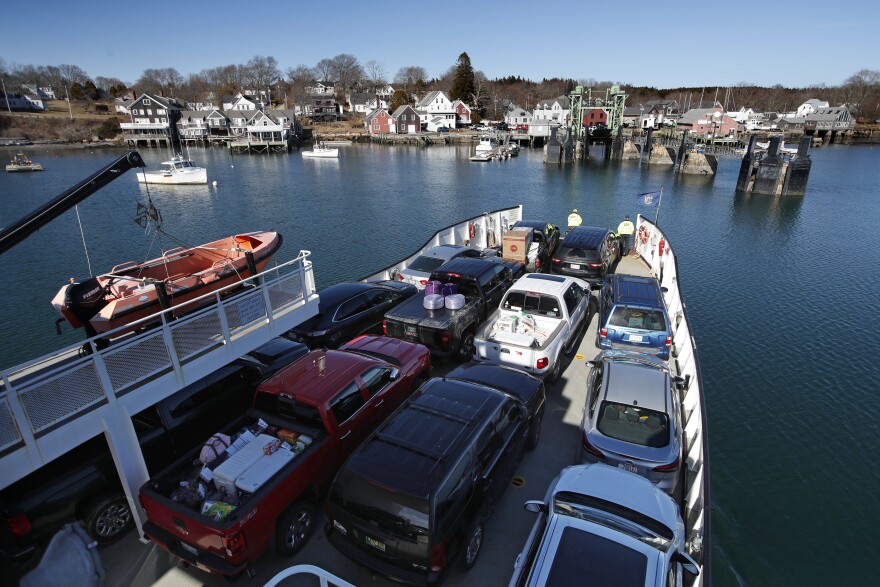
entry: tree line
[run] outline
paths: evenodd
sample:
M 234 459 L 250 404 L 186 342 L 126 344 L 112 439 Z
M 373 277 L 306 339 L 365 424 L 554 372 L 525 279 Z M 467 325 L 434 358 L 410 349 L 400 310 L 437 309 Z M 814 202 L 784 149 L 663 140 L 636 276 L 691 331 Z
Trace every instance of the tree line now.
M 425 67 L 414 65 L 402 67 L 391 77 L 382 62 L 371 60 L 362 63 L 353 55 L 345 53 L 322 59 L 312 66 L 301 64 L 283 69 L 273 56 L 255 56 L 245 63 L 224 65 L 184 75 L 173 67 L 145 69 L 132 84 L 113 77 L 91 77 L 77 65 L 9 65 L 0 57 L 0 74 L 9 92 L 18 91 L 22 84 L 54 87 L 56 98 L 89 101 L 117 98 L 131 90 L 164 95 L 186 102 L 218 102 L 222 97 L 246 90 L 266 92 L 274 104 L 305 104 L 308 100 L 308 88 L 321 81 L 334 83 L 340 99 L 348 92 L 374 93 L 390 84 L 395 88 L 390 110 L 402 104 L 411 104 L 431 90 L 444 90 L 452 100 L 460 99 L 469 105 L 478 118 L 501 119 L 511 104 L 531 111 L 539 101 L 566 95 L 579 85 L 600 92 L 615 84 L 628 94 L 626 105 L 633 106 L 656 100 L 678 100 L 680 107 L 717 99 L 726 109 L 735 110 L 743 106 L 766 112 L 790 112 L 808 99 L 817 98 L 833 105 L 846 104 L 860 122 L 880 121 L 880 71 L 861 69 L 838 86 L 819 85 L 801 88 L 791 88 L 778 85 L 768 87 L 742 82 L 732 87 L 709 88 L 683 87 L 665 89 L 592 79 L 569 79 L 553 78 L 537 81 L 511 76 L 490 79 L 481 71 L 475 70 L 467 53 L 463 51 L 454 64 L 438 77 L 429 78 Z

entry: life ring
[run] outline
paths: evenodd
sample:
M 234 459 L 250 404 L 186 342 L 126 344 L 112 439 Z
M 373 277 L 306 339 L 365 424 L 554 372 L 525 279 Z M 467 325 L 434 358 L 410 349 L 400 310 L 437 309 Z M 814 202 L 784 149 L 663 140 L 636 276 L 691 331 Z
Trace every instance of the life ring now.
M 639 227 L 638 233 L 638 237 L 642 244 L 646 244 L 649 238 L 650 234 L 649 230 L 643 225 Z

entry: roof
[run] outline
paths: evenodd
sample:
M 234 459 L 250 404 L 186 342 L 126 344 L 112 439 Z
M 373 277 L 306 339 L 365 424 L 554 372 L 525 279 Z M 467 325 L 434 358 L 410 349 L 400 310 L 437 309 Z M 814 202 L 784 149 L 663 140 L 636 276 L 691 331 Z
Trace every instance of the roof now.
M 587 227 L 581 226 L 573 229 L 565 236 L 561 244 L 564 246 L 591 249 L 596 249 L 605 238 L 609 231 L 607 228 L 595 227 Z
M 397 108 L 392 115 L 396 120 L 402 113 L 408 109 L 413 110 L 411 111 L 415 112 L 414 108 L 410 105 L 406 104 L 408 105 L 402 105 Z
M 456 380 L 432 379 L 411 397 L 407 402 L 358 448 L 345 465 L 347 469 L 357 472 L 381 484 L 414 496 L 427 496 L 436 484 L 436 480 L 442 477 L 456 461 L 455 457 L 461 454 L 467 442 L 480 430 L 485 419 L 505 400 L 505 396 L 482 385 Z
M 667 397 L 666 393 L 670 383 L 666 369 L 644 363 L 611 358 L 606 362 L 607 370 L 605 374 L 606 390 L 605 399 L 628 405 L 636 405 L 656 411 L 666 413 L 671 413 L 671 406 L 666 405 Z
M 655 278 L 629 275 L 625 274 L 616 274 L 611 277 L 613 283 L 615 295 L 615 302 L 625 304 L 635 304 L 656 307 L 662 307 L 662 295 L 660 291 L 658 282 Z
M 438 258 L 448 260 L 468 249 L 469 247 L 462 245 L 437 245 L 425 251 L 422 256 Z
M 679 124 L 693 124 L 702 118 L 707 117 L 712 117 L 715 112 L 719 112 L 719 117 L 726 116 L 723 112 L 721 112 L 716 108 L 694 108 L 682 114 L 678 121 Z
M 475 276 L 480 275 L 486 271 L 494 268 L 498 263 L 489 260 L 483 259 L 460 257 L 447 262 L 436 270 L 440 272 L 463 274 L 469 276 Z
M 436 98 L 442 94 L 445 98 L 445 94 L 441 91 L 432 91 L 427 93 L 422 99 L 417 102 L 416 107 L 426 107 Z
M 337 393 L 343 385 L 353 380 L 355 375 L 371 365 L 377 364 L 377 360 L 344 351 L 324 350 L 314 350 L 300 360 L 286 367 L 258 386 L 258 391 L 278 395 L 282 394 L 307 403 L 317 403 Z
M 531 273 L 527 273 L 513 284 L 508 291 L 525 291 L 550 294 L 559 294 L 565 290 L 571 283 L 578 282 L 583 283 L 571 277 L 555 275 Z

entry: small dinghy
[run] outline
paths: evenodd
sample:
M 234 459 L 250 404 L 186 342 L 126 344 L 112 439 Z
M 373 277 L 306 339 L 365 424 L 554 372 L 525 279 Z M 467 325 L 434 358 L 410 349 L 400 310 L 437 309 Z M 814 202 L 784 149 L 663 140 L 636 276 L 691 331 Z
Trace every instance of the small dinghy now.
M 116 266 L 108 273 L 77 282 L 72 277 L 70 283 L 62 286 L 51 303 L 65 320 L 74 328 L 84 328 L 90 337 L 119 328 L 168 308 L 174 307 L 244 279 L 262 270 L 281 246 L 282 238 L 278 232 L 252 232 L 236 235 L 191 248 L 178 247 L 165 252 L 161 257 L 141 263 L 127 262 Z M 143 323 L 128 329 L 113 333 L 114 337 L 142 328 Z M 197 309 L 201 304 L 187 304 L 183 313 Z

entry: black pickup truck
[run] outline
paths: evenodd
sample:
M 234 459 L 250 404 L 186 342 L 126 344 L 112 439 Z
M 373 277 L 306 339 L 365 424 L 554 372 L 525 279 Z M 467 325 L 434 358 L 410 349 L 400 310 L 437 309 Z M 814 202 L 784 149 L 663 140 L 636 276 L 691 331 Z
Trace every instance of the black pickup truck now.
M 424 295 L 416 295 L 385 314 L 383 328 L 385 335 L 425 345 L 433 355 L 443 358 L 454 357 L 462 361 L 470 360 L 474 352 L 474 335 L 477 327 L 493 311 L 497 308 L 505 292 L 526 270 L 522 263 L 507 261 L 495 257 L 482 259 L 472 258 L 458 258 L 441 265 L 431 276 L 430 280 L 456 284 L 457 292 L 465 297 L 465 305 L 458 309 L 428 309 L 423 306 Z
M 0 555 L 3 565 L 23 569 L 30 566 L 54 532 L 70 521 L 81 520 L 91 538 L 103 544 L 114 542 L 133 526 L 132 516 L 104 436 L 98 435 L 0 492 L 0 522 L 11 530 L 0 537 Z M 165 467 L 178 456 L 192 449 L 240 415 L 251 405 L 255 387 L 263 379 L 308 353 L 308 348 L 303 344 L 279 337 L 214 372 L 132 417 L 148 470 L 153 473 Z

